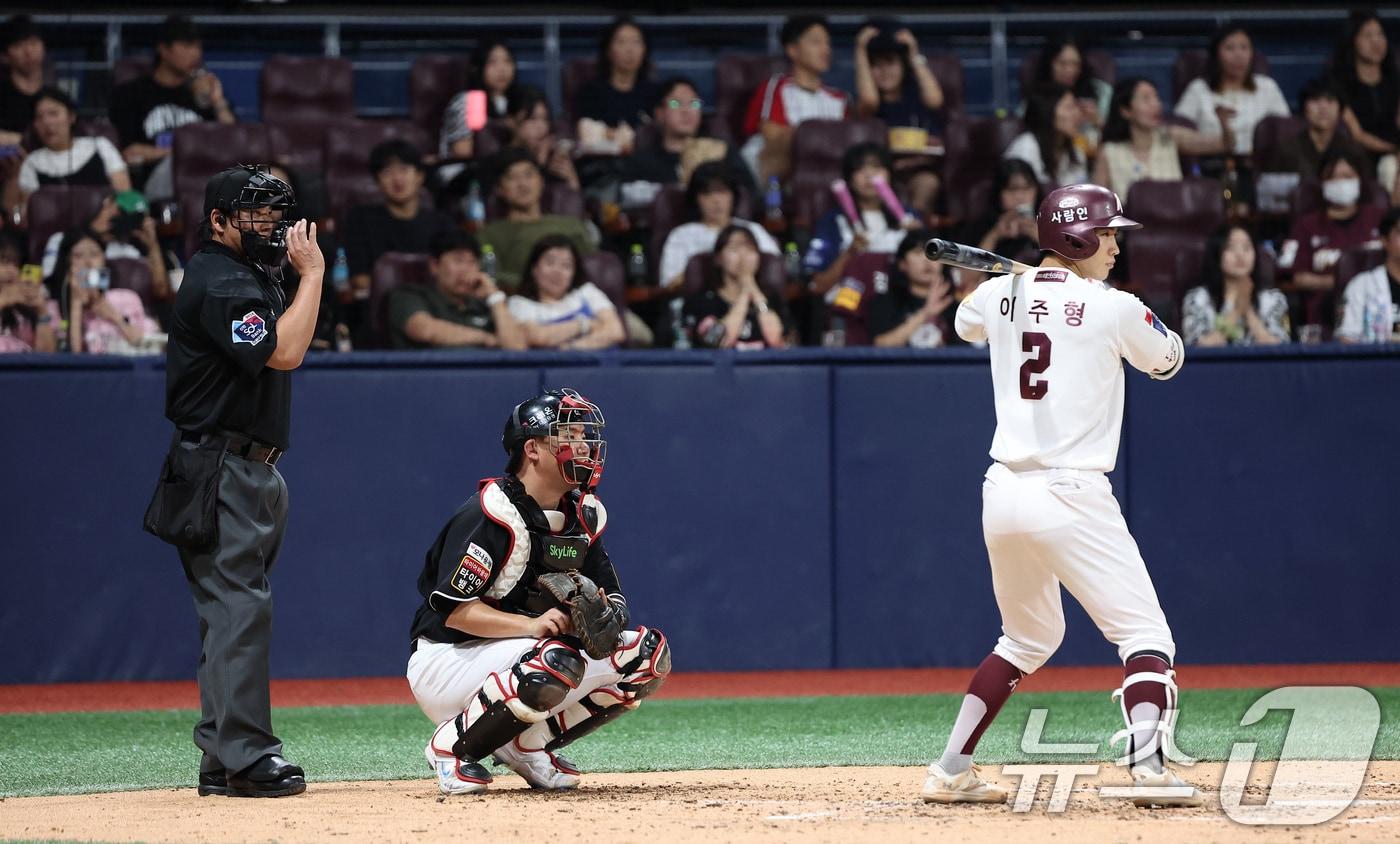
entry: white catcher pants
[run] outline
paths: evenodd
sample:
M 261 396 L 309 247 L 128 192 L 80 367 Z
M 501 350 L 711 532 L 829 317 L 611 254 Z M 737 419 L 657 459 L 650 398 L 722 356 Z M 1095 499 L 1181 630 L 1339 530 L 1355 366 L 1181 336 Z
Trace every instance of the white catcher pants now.
M 983 527 L 1003 633 L 993 651 L 1022 671 L 1030 674 L 1046 662 L 1062 642 L 1065 626 L 1059 586 L 1063 585 L 1083 607 L 1107 639 L 1117 647 L 1120 660 L 1142 650 L 1159 651 L 1174 661 L 1175 647 L 1146 566 L 1122 516 L 1107 476 L 1099 472 L 1059 469 L 1016 472 L 996 462 L 987 471 L 983 486 Z
M 405 674 L 416 700 L 427 717 L 435 723 L 440 723 L 461 713 L 492 672 L 509 671 L 539 640 L 528 638 L 477 640 L 463 644 L 436 643 L 420 638 L 415 652 L 410 657 Z M 609 659 L 597 660 L 580 651 L 585 663 L 585 674 L 578 687 L 570 691 L 561 704 L 549 712 L 554 715 L 570 706 L 592 691 L 615 684 L 623 678 Z M 624 631 L 620 648 L 631 646 L 641 634 L 635 630 Z

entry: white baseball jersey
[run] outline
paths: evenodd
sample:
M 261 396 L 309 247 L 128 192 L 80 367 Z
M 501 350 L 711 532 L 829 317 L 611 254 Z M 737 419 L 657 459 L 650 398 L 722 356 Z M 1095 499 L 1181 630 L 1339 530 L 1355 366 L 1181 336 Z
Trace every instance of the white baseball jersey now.
M 1160 381 L 1176 375 L 1185 360 L 1182 340 L 1136 297 L 1058 268 L 1042 268 L 1019 275 L 1007 275 L 988 280 L 959 305 L 955 329 L 965 341 L 989 343 L 997 423 L 990 455 L 995 461 L 1015 466 L 1111 471 L 1116 463 L 1123 410 L 1124 385 L 1123 360 Z

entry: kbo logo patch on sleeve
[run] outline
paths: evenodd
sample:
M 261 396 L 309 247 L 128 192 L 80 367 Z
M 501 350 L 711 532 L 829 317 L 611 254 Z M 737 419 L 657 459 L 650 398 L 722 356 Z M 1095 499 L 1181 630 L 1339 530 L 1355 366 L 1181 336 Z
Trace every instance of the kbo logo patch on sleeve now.
M 232 343 L 247 343 L 254 346 L 261 342 L 268 334 L 267 327 L 263 319 L 254 311 L 250 311 L 239 320 L 232 321 Z

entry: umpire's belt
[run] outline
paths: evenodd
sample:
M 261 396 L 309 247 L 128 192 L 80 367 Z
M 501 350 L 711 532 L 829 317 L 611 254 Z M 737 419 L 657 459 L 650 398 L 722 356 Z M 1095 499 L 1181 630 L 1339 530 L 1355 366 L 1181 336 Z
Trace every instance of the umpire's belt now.
M 245 436 L 234 434 L 225 435 L 219 434 L 209 434 L 181 429 L 181 442 L 202 444 L 212 441 L 225 441 L 227 453 L 274 467 L 284 452 L 282 449 L 265 445 Z

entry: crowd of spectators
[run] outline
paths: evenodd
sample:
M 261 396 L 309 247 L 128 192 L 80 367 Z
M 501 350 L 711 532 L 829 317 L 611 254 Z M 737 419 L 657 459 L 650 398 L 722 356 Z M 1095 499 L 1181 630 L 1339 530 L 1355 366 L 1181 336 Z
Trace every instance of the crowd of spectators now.
M 348 191 L 304 159 L 268 161 L 298 187 L 306 213 L 320 218 L 334 285 L 327 285 L 317 348 L 601 349 L 659 344 L 685 348 L 777 348 L 805 344 L 935 347 L 957 344 L 951 315 L 984 276 L 935 266 L 921 256 L 928 236 L 952 237 L 1031 264 L 1038 260 L 1035 217 L 1042 195 L 1055 186 L 1089 180 L 1109 187 L 1131 204 L 1136 188 L 1217 180 L 1219 228 L 1194 231 L 1184 251 L 1201 260 L 1168 291 L 1167 310 L 1191 345 L 1400 340 L 1400 236 L 1396 155 L 1400 148 L 1400 68 L 1376 13 L 1352 13 L 1329 61 L 1290 104 L 1243 26 L 1226 24 L 1209 39 L 1196 76 L 1179 81 L 1171 103 L 1148 78 L 1114 78 L 1110 57 L 1071 38 L 1052 38 L 1026 62 L 1016 116 L 986 119 L 1004 127 L 981 183 L 947 166 L 954 150 L 941 141 L 960 120 L 961 79 L 942 78 L 912 30 L 893 19 L 873 19 L 842 46 L 821 16 L 793 16 L 779 32 L 785 69 L 758 83 L 729 125 L 688 77 L 657 78 L 647 31 L 628 17 L 612 22 L 558 114 L 543 91 L 521 82 L 511 43 L 485 39 L 471 50 L 467 88 L 451 94 L 430 137 L 389 133 L 366 153 L 374 193 Z M 160 28 L 148 69 L 112 88 L 105 116 L 85 115 L 47 64 L 43 34 L 27 16 L 16 15 L 0 28 L 0 196 L 8 210 L 0 236 L 0 351 L 142 354 L 159 350 L 164 323 L 196 235 L 181 229 L 175 167 L 182 126 L 237 122 L 220 78 L 204 66 L 202 35 L 187 18 L 172 16 Z M 27 229 L 36 196 L 58 186 L 88 186 L 104 194 L 81 224 L 54 232 Z M 798 128 L 811 120 L 846 129 L 819 167 L 803 157 Z M 1134 233 L 1111 282 L 1161 304 L 1133 271 Z M 853 49 L 854 91 L 841 91 L 828 82 L 834 51 Z M 406 260 L 422 270 L 406 280 L 390 271 Z

